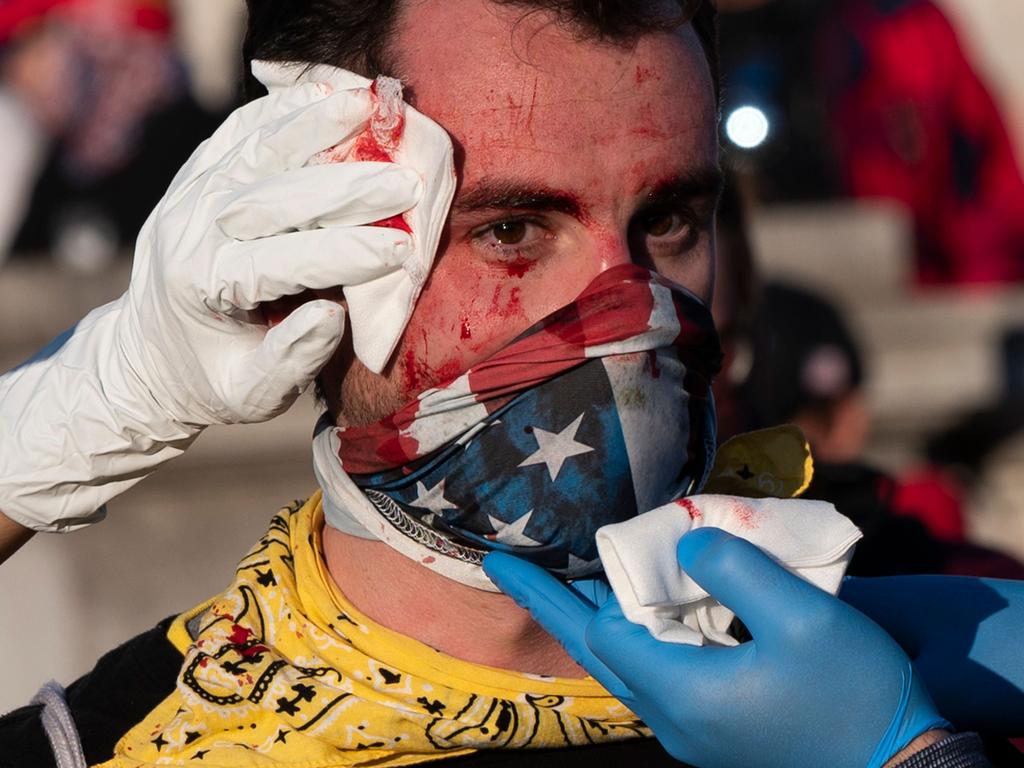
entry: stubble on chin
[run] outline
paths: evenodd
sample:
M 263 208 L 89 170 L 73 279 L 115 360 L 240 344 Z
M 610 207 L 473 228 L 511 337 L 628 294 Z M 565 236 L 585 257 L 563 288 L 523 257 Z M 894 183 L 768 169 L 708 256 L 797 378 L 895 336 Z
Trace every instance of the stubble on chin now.
M 394 364 L 388 366 L 382 374 L 374 374 L 356 358 L 351 348 L 351 341 L 347 339 L 315 380 L 315 395 L 318 402 L 327 412 L 338 427 L 363 427 L 398 411 L 408 400 L 393 383 L 391 372 Z

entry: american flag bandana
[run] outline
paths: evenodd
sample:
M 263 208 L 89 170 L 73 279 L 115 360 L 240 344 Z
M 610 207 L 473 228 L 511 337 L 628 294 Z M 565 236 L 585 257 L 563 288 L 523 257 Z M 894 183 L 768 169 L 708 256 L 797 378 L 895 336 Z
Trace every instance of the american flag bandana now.
M 429 390 L 391 416 L 361 428 L 332 428 L 339 465 L 389 523 L 438 554 L 478 564 L 487 550 L 505 550 L 536 563 L 565 578 L 585 577 L 601 570 L 594 536 L 600 526 L 623 521 L 700 489 L 713 463 L 716 441 L 715 414 L 709 383 L 720 366 L 721 350 L 708 307 L 685 289 L 637 265 L 621 265 L 603 273 L 572 303 L 540 321 L 500 351 L 449 382 Z

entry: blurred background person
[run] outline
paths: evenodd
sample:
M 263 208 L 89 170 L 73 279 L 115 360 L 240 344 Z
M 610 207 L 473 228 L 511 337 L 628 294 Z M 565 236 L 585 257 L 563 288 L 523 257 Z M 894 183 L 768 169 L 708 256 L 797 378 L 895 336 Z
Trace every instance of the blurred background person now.
M 189 90 L 187 74 L 174 40 L 172 8 L 163 0 L 10 0 L 0 7 L 0 123 L 5 141 L 0 178 L 0 259 L 16 247 L 26 250 L 52 249 L 57 259 L 86 270 L 95 270 L 110 262 L 122 246 L 128 246 L 176 170 L 217 121 L 195 102 Z
M 964 491 L 948 467 L 938 464 L 917 467 L 909 479 L 895 478 L 869 464 L 864 455 L 872 422 L 865 395 L 865 372 L 858 344 L 838 310 L 828 300 L 808 290 L 771 282 L 763 287 L 753 323 L 751 365 L 740 396 L 755 428 L 790 422 L 801 428 L 811 446 L 815 462 L 815 476 L 805 497 L 830 501 L 866 534 L 853 557 L 850 574 L 872 576 L 920 573 L 938 573 L 1024 579 L 1024 566 L 1003 552 L 969 543 L 965 538 Z

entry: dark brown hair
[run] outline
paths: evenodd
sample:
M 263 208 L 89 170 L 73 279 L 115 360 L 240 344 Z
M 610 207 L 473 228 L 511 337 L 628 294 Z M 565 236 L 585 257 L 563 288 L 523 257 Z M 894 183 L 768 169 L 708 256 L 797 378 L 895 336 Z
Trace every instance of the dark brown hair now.
M 243 52 L 246 66 L 246 91 L 251 98 L 260 94 L 260 87 L 247 71 L 252 60 L 301 62 L 339 66 L 371 78 L 381 74 L 392 74 L 389 59 L 389 46 L 401 0 L 247 0 L 249 16 Z M 596 39 L 627 44 L 644 33 L 674 28 L 691 20 L 706 52 L 717 94 L 718 84 L 717 47 L 717 12 L 712 0 L 675 0 L 669 3 L 646 0 L 491 0 L 500 4 L 520 7 L 527 11 L 547 11 L 559 21 L 574 28 L 582 39 Z M 678 7 L 678 13 L 666 13 L 666 5 Z

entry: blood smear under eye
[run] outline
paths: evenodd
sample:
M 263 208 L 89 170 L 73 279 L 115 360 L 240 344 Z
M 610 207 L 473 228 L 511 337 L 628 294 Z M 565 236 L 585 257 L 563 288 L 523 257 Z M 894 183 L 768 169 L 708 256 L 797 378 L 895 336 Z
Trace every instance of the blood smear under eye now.
M 519 256 L 510 261 L 503 263 L 507 273 L 510 277 L 521 278 L 537 264 L 534 260 Z

